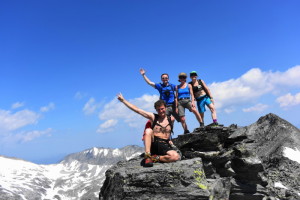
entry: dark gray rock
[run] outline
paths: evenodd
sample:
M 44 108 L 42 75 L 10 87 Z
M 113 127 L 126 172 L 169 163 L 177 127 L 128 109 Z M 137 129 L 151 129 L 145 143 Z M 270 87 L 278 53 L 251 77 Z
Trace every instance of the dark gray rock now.
M 106 179 L 100 193 L 101 199 L 204 199 L 208 199 L 210 193 L 208 189 L 208 183 L 203 170 L 201 158 L 191 159 L 173 163 L 157 163 L 151 168 L 145 168 L 140 165 L 142 158 L 137 158 L 128 162 L 120 162 L 115 166 L 106 172 Z
M 193 133 L 179 136 L 173 140 L 174 144 L 181 150 L 183 160 L 173 163 L 157 164 L 152 168 L 144 168 L 140 166 L 141 158 L 137 158 L 127 162 L 121 162 L 106 172 L 106 179 L 100 193 L 100 199 L 173 199 L 246 200 L 279 200 L 300 199 L 300 167 L 299 163 L 290 160 L 282 155 L 286 146 L 293 149 L 297 148 L 300 149 L 300 134 L 298 129 L 286 121 L 273 114 L 268 114 L 249 126 L 238 128 L 236 124 L 228 127 L 210 127 L 195 129 Z M 274 187 L 276 182 L 281 182 L 287 189 Z M 199 178 L 194 176 L 199 172 Z M 201 180 L 201 183 L 197 184 L 197 180 Z

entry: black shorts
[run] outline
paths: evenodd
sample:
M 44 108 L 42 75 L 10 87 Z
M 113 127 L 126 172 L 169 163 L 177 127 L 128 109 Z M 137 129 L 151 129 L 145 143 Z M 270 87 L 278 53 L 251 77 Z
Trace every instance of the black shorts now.
M 151 154 L 153 155 L 157 154 L 155 155 L 166 155 L 168 151 L 172 150 L 176 150 L 174 148 L 173 149 L 169 143 L 170 140 L 162 139 L 154 136 L 154 140 L 151 144 Z

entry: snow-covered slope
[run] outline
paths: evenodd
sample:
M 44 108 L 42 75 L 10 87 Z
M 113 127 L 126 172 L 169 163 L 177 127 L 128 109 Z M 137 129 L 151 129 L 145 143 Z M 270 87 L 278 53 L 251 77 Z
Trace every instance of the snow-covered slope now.
M 58 164 L 46 165 L 39 165 L 22 160 L 0 156 L 0 199 L 11 200 L 36 200 L 45 199 L 54 200 L 52 199 L 62 200 L 98 199 L 99 190 L 103 183 L 105 176 L 105 171 L 120 160 L 127 160 L 142 153 L 143 149 L 137 146 L 128 146 L 121 149 L 95 148 L 90 149 L 77 153 L 71 154 Z

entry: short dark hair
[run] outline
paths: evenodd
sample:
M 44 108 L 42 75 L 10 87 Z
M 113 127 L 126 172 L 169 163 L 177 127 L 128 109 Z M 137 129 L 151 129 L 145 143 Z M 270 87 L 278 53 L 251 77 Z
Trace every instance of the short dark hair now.
M 167 75 L 169 79 L 169 75 L 167 73 L 163 73 L 161 76 L 161 79 L 163 75 Z
M 163 105 L 166 107 L 166 102 L 165 101 L 160 99 L 161 100 L 159 100 L 154 103 L 154 107 L 155 109 Z

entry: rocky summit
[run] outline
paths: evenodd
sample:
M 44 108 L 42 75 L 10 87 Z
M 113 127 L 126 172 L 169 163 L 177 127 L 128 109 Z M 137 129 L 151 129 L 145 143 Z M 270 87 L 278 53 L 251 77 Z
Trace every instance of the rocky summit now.
M 100 192 L 99 199 L 186 199 L 190 200 L 194 199 L 217 200 L 300 200 L 300 130 L 281 118 L 273 114 L 269 114 L 260 118 L 257 122 L 245 127 L 237 127 L 237 125 L 213 127 L 208 126 L 201 129 L 195 129 L 193 133 L 178 136 L 173 141 L 175 145 L 179 148 L 182 154 L 182 160 L 172 163 L 155 163 L 153 167 L 145 168 L 142 165 L 142 156 L 126 161 L 121 161 L 111 168 L 106 173 L 106 178 Z

